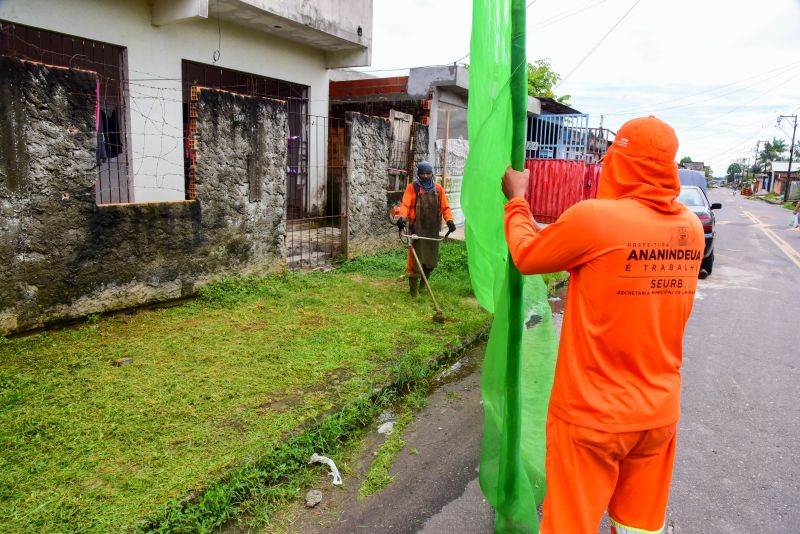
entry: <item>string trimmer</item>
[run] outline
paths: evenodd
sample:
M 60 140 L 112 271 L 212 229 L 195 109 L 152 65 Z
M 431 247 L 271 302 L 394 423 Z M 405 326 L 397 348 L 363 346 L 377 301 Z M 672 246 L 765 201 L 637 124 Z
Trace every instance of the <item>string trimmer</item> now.
M 444 323 L 445 318 L 439 306 L 416 251 L 413 246 L 413 242 L 417 240 L 423 240 L 440 242 L 444 240 L 450 235 L 451 231 L 448 231 L 443 237 L 435 238 L 423 237 L 416 234 L 409 234 L 399 230 L 399 237 L 402 243 L 408 247 L 412 253 L 419 273 L 422 278 L 432 300 L 435 310 L 432 320 L 438 323 Z M 390 215 L 390 221 L 396 225 L 397 215 L 396 210 L 393 209 Z

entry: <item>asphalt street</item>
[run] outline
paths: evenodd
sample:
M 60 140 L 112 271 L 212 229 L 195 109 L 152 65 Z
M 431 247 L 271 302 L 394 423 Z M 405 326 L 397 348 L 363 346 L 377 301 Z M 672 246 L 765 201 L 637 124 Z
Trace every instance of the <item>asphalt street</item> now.
M 800 532 L 800 341 L 798 317 L 800 310 L 800 231 L 788 228 L 790 212 L 777 206 L 732 195 L 729 189 L 711 190 L 711 201 L 724 204 L 717 214 L 716 260 L 711 276 L 699 282 L 694 310 L 685 334 L 682 403 L 678 448 L 666 529 L 671 534 L 715 534 L 740 533 L 783 534 Z M 406 445 L 392 469 L 396 481 L 381 493 L 365 500 L 348 499 L 325 508 L 326 521 L 304 522 L 318 532 L 360 532 L 446 534 L 491 533 L 493 512 L 483 499 L 476 481 L 482 421 L 479 386 L 480 365 L 475 354 L 466 359 L 462 374 L 433 393 L 428 406 L 406 432 Z M 605 518 L 598 531 L 609 532 Z

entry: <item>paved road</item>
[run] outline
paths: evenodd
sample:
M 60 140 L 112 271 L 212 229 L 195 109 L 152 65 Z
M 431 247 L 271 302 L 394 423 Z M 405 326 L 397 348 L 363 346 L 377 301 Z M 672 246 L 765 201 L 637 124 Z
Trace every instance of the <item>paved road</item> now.
M 714 273 L 699 285 L 695 306 L 685 339 L 684 380 L 679 443 L 669 516 L 677 533 L 733 533 L 745 532 L 777 534 L 800 532 L 800 334 L 800 232 L 788 228 L 790 212 L 777 206 L 730 195 L 727 189 L 711 190 L 712 201 L 723 202 L 723 209 L 718 212 L 718 241 Z
M 685 348 L 682 416 L 673 486 L 668 516 L 669 532 L 677 534 L 716 534 L 737 533 L 783 534 L 800 532 L 800 322 L 800 231 L 788 229 L 789 212 L 773 205 L 732 196 L 726 188 L 711 191 L 712 200 L 724 203 L 719 212 L 716 262 L 712 276 L 700 283 L 693 314 L 685 335 Z M 418 448 L 418 456 L 401 452 L 393 471 L 397 481 L 379 495 L 362 502 L 350 499 L 319 532 L 362 532 L 443 534 L 491 532 L 492 512 L 483 500 L 476 480 L 481 428 L 481 413 L 477 371 L 441 388 L 408 432 L 406 449 Z M 606 519 L 599 532 L 609 532 Z

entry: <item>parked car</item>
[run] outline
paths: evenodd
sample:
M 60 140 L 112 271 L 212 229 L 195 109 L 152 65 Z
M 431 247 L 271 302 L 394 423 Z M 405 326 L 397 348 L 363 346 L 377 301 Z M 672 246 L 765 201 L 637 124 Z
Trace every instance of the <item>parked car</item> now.
M 705 236 L 705 246 L 704 257 L 701 264 L 701 269 L 699 277 L 703 279 L 710 275 L 713 269 L 714 257 L 714 242 L 716 233 L 715 226 L 715 217 L 713 210 L 722 208 L 721 203 L 710 203 L 704 190 L 700 187 L 692 185 L 682 185 L 680 194 L 676 200 L 682 203 L 697 215 L 702 224 Z

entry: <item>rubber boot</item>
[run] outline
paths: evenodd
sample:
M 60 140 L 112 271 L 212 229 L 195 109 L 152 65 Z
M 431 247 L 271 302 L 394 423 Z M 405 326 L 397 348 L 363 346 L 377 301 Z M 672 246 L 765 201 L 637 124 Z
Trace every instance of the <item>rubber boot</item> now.
M 419 277 L 413 276 L 409 276 L 409 288 L 410 294 L 412 298 L 416 298 L 418 295 L 419 281 Z

